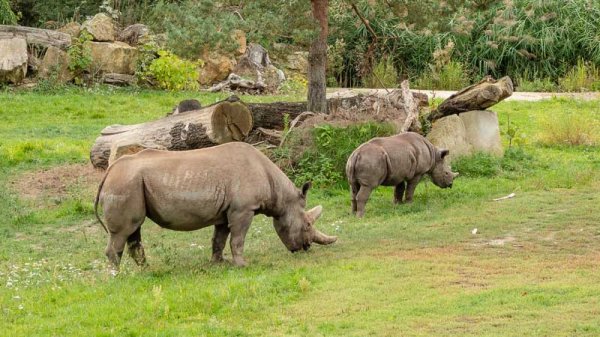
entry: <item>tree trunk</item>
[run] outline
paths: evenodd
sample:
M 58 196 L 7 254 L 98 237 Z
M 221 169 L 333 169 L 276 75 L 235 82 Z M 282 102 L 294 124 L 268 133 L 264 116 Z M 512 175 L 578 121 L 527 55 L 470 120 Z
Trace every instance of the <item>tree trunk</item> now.
M 97 138 L 91 150 L 90 159 L 94 166 L 100 168 L 107 168 L 111 163 L 122 155 L 134 153 L 143 149 L 186 150 L 208 147 L 232 141 L 242 141 L 249 133 L 253 125 L 252 116 L 246 105 L 242 102 L 226 100 L 198 110 L 189 111 L 163 118 L 155 121 L 133 125 L 116 125 L 107 127 L 101 132 L 101 136 Z
M 326 86 L 327 45 L 328 27 L 328 0 L 311 0 L 311 5 L 313 17 L 318 21 L 320 27 L 319 34 L 315 39 L 310 47 L 308 61 L 309 61 L 308 74 L 308 110 L 313 112 L 322 113 L 327 113 Z
M 435 111 L 429 115 L 428 120 L 434 121 L 440 118 L 451 115 L 469 111 L 484 110 L 498 103 L 513 94 L 513 83 L 509 76 L 496 80 L 488 76 L 478 83 L 465 88 L 451 96 L 439 105 Z
M 25 38 L 28 44 L 34 44 L 41 45 L 45 47 L 52 46 L 66 50 L 71 44 L 71 36 L 68 34 L 56 31 L 22 26 L 16 26 L 0 25 L 0 40 L 5 39 L 10 39 L 16 37 Z

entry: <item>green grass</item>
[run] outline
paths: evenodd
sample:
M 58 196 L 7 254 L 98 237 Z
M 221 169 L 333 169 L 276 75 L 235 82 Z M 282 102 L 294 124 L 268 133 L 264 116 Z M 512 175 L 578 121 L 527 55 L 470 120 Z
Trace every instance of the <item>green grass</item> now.
M 206 105 L 223 96 L 205 94 L 122 91 L 69 91 L 48 95 L 33 93 L 0 93 L 0 331 L 7 336 L 393 336 L 596 336 L 600 334 L 600 257 L 599 252 L 600 148 L 591 146 L 541 146 L 535 139 L 541 131 L 543 117 L 578 111 L 600 121 L 600 102 L 557 100 L 538 102 L 504 102 L 495 107 L 503 125 L 509 117 L 525 134 L 524 156 L 515 155 L 502 161 L 494 174 L 465 174 L 457 179 L 452 189 L 442 190 L 425 181 L 417 189 L 414 204 L 394 206 L 391 188 L 377 188 L 368 204 L 366 218 L 359 220 L 350 216 L 349 192 L 342 188 L 319 189 L 309 192 L 309 206 L 323 204 L 325 212 L 317 224 L 325 233 L 339 235 L 339 242 L 327 247 L 313 246 L 308 253 L 289 254 L 275 234 L 269 218 L 256 217 L 248 235 L 245 254 L 250 266 L 244 269 L 209 264 L 211 228 L 189 233 L 166 231 L 148 221 L 142 231 L 150 266 L 141 270 L 127 257 L 117 278 L 109 275 L 103 253 L 107 235 L 94 220 L 90 206 L 97 186 L 71 183 L 57 202 L 56 196 L 43 194 L 37 198 L 26 198 L 12 183 L 42 169 L 86 162 L 90 146 L 104 125 L 136 123 L 162 116 L 182 98 L 197 97 Z M 298 99 L 294 97 L 242 97 L 246 100 Z M 518 196 L 500 203 L 490 200 L 513 192 Z

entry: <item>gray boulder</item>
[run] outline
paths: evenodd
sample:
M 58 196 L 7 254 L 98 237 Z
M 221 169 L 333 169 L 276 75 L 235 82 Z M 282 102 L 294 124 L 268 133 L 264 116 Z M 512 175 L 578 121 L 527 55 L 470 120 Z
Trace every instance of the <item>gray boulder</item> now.
M 435 146 L 450 149 L 450 160 L 462 156 L 470 155 L 476 152 L 482 152 L 500 156 L 504 155 L 500 135 L 498 118 L 495 112 L 487 111 L 471 111 L 455 115 L 445 117 L 438 120 L 433 124 L 432 128 L 427 137 Z

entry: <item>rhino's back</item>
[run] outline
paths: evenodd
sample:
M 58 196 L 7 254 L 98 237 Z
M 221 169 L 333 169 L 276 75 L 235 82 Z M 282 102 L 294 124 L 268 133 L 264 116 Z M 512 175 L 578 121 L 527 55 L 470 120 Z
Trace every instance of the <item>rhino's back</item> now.
M 386 180 L 385 185 L 395 185 L 403 181 L 412 179 L 413 177 L 418 176 L 430 171 L 434 163 L 432 155 L 433 147 L 425 138 L 416 133 L 410 132 L 388 137 L 375 138 L 371 142 L 383 148 L 389 158 L 390 172 Z
M 117 170 L 115 177 L 117 185 L 130 185 L 131 193 L 144 193 L 147 215 L 158 224 L 164 227 L 177 230 L 193 230 L 206 226 L 226 222 L 226 212 L 231 207 L 258 207 L 269 198 L 269 171 L 271 162 L 257 150 L 245 143 L 230 143 L 210 148 L 186 151 L 168 151 L 146 150 L 134 155 L 121 158 L 113 164 L 111 171 Z

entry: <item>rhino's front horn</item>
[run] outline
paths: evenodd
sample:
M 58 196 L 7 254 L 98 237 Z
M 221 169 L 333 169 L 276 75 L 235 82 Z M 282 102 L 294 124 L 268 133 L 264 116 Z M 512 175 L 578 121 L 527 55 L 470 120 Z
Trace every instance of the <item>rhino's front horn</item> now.
M 455 177 L 459 176 L 459 173 L 457 172 L 452 172 L 453 178 L 457 178 Z
M 337 241 L 337 236 L 329 236 L 319 231 L 315 228 L 313 227 L 314 232 L 313 233 L 313 242 L 318 243 L 316 244 L 326 245 L 331 244 Z

